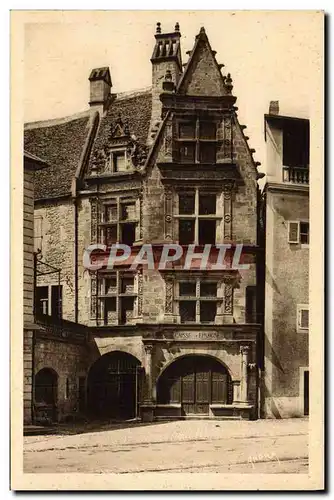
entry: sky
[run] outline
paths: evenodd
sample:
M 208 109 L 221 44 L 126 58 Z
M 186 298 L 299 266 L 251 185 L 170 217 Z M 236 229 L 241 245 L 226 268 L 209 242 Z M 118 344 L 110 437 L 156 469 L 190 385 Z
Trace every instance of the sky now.
M 31 12 L 24 25 L 24 121 L 29 122 L 67 116 L 87 109 L 89 98 L 89 75 L 92 68 L 109 65 L 113 84 L 112 92 L 122 92 L 151 86 L 151 61 L 156 23 L 161 22 L 162 32 L 172 32 L 177 21 L 180 25 L 183 63 L 187 61 L 186 51 L 192 49 L 197 32 L 204 26 L 213 50 L 217 50 L 216 61 L 224 64 L 223 73 L 231 72 L 234 86 L 233 93 L 237 98 L 239 123 L 247 125 L 246 133 L 250 138 L 249 145 L 256 150 L 255 159 L 265 164 L 264 122 L 263 115 L 268 112 L 270 100 L 279 100 L 281 114 L 312 119 L 312 109 L 317 105 L 315 87 L 319 86 L 322 58 L 319 52 L 322 42 L 322 16 L 309 11 L 78 11 Z

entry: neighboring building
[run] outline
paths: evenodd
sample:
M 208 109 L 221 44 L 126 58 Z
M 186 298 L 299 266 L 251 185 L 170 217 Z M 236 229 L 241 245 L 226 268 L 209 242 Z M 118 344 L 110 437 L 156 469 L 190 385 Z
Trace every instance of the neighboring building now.
M 309 120 L 279 115 L 278 101 L 273 101 L 270 105 L 269 114 L 265 115 L 265 136 L 267 147 L 267 180 L 264 190 L 265 252 L 265 298 L 264 359 L 265 377 L 263 389 L 264 415 L 279 418 L 308 415 L 309 407 L 309 357 L 308 353 L 309 315 L 309 241 L 310 234 L 309 221 Z
M 60 271 L 60 275 L 42 274 L 37 276 L 36 309 L 43 317 L 62 316 L 65 320 L 86 326 L 88 342 L 71 351 L 62 344 L 55 350 L 45 334 L 42 346 L 35 353 L 35 372 L 47 367 L 57 374 L 57 420 L 80 411 L 95 418 L 133 418 L 141 415 L 143 419 L 216 416 L 257 418 L 258 414 L 258 339 L 261 335 L 261 313 L 257 304 L 259 251 L 258 242 L 259 173 L 237 115 L 231 76 L 222 74 L 203 27 L 199 34 L 184 70 L 181 59 L 179 24 L 172 33 L 162 34 L 158 23 L 152 59 L 152 88 L 130 94 L 113 95 L 109 68 L 95 68 L 90 75 L 90 110 L 69 118 L 29 124 L 25 128 L 25 146 L 46 158 L 51 167 L 36 176 L 35 212 L 36 237 L 40 242 L 42 260 Z M 113 270 L 102 269 L 93 273 L 84 268 L 83 257 L 86 247 L 95 243 L 111 245 L 117 242 L 125 243 L 138 249 L 145 243 L 155 244 L 157 252 L 163 243 L 178 243 L 184 246 L 229 243 L 243 243 L 250 263 L 250 270 L 209 271 L 170 269 L 166 271 L 141 269 L 133 273 L 126 264 Z
M 47 167 L 45 162 L 31 153 L 24 151 L 24 158 L 23 193 L 24 196 L 23 205 L 23 236 L 24 254 L 23 283 L 24 326 L 24 350 L 23 354 L 24 370 L 24 383 L 23 387 L 24 399 L 23 403 L 24 417 L 24 423 L 29 424 L 32 422 L 32 403 L 33 391 L 32 387 L 33 375 L 33 352 L 34 332 L 37 327 L 34 320 L 34 171 Z

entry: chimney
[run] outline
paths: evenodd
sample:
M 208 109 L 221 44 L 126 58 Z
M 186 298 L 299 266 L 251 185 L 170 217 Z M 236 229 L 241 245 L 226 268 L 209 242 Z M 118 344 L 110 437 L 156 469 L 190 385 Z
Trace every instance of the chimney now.
M 112 95 L 110 92 L 112 84 L 109 68 L 107 67 L 102 67 L 100 68 L 96 68 L 92 70 L 89 77 L 90 85 L 90 99 L 89 104 L 91 109 L 96 110 L 101 114 L 106 110 L 110 102 Z
M 182 66 L 180 40 L 181 37 L 179 24 L 175 23 L 174 31 L 169 33 L 161 33 L 161 25 L 158 21 L 156 29 L 154 50 L 151 58 L 152 68 L 152 110 L 149 142 L 152 143 L 154 139 L 154 133 L 157 129 L 161 120 L 161 111 L 162 105 L 160 99 L 160 94 L 166 90 L 163 86 L 165 80 L 168 82 L 167 87 L 171 89 L 175 89 L 182 74 Z
M 269 114 L 272 115 L 278 115 L 279 113 L 279 101 L 270 101 L 269 110 Z

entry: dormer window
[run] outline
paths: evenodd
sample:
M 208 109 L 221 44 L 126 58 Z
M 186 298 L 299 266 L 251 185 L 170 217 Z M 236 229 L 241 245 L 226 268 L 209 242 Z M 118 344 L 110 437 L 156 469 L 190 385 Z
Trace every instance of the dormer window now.
M 116 153 L 112 153 L 113 165 L 113 171 L 116 172 L 123 172 L 127 170 L 128 170 L 128 168 L 126 162 L 126 157 L 125 152 L 114 152 Z
M 130 171 L 131 169 L 131 163 L 127 157 L 126 152 L 125 150 L 112 150 L 109 155 L 106 165 L 106 171 L 114 173 L 125 172 Z
M 181 163 L 216 163 L 217 142 L 216 141 L 217 123 L 213 121 L 196 118 L 191 121 L 179 121 L 177 124 L 177 141 L 176 152 L 178 159 Z

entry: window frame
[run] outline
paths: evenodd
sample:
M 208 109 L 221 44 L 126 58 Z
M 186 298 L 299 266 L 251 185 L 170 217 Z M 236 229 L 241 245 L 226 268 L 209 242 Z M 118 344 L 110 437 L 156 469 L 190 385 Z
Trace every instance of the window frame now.
M 188 244 L 203 245 L 206 243 L 199 243 L 200 237 L 200 226 L 199 222 L 204 220 L 215 221 L 215 242 L 210 244 L 216 245 L 220 239 L 220 234 L 222 230 L 220 226 L 223 220 L 223 207 L 224 205 L 221 199 L 221 193 L 216 190 L 204 189 L 198 186 L 196 186 L 186 189 L 178 189 L 176 192 L 176 196 L 175 211 L 173 215 L 175 228 L 176 240 L 178 244 L 183 245 L 180 243 L 179 220 L 194 220 L 194 241 Z M 215 214 L 199 214 L 200 202 L 200 194 L 214 195 L 216 199 L 216 205 Z M 179 204 L 180 196 L 185 195 L 189 195 L 189 193 L 195 193 L 194 210 L 193 214 L 180 214 Z
M 127 270 L 115 270 L 113 271 L 109 271 L 98 273 L 97 282 L 97 293 L 96 300 L 97 298 L 96 310 L 97 312 L 96 319 L 99 325 L 101 322 L 104 326 L 125 325 L 130 325 L 134 324 L 133 321 L 136 316 L 136 303 L 138 299 L 138 285 L 137 278 L 138 274 L 135 272 Z M 133 298 L 133 317 L 131 322 L 122 322 L 122 301 L 129 298 Z M 115 298 L 115 321 L 109 322 L 108 321 L 105 316 L 105 301 L 111 298 Z M 133 287 L 131 292 L 124 291 L 122 287 L 123 283 L 123 279 L 127 279 L 129 277 L 133 278 Z M 116 285 L 111 293 L 106 293 L 106 280 L 112 278 L 110 277 L 116 278 Z
M 309 304 L 297 304 L 297 311 L 296 324 L 296 328 L 298 333 L 308 332 L 309 330 Z M 307 310 L 308 312 L 308 326 L 303 328 L 301 320 L 302 311 L 304 311 Z
M 40 300 L 41 303 L 42 301 L 47 303 L 47 313 L 41 313 L 44 315 L 50 316 L 50 317 L 58 319 L 62 319 L 63 317 L 63 284 L 53 283 L 49 284 L 45 284 L 39 283 L 41 284 L 36 285 L 36 289 L 41 288 L 47 288 L 47 298 Z M 59 314 L 55 316 L 52 312 L 53 308 L 52 291 L 52 289 L 56 287 L 60 287 L 61 292 L 60 295 L 60 307 L 58 307 L 58 312 Z M 35 310 L 37 313 L 37 300 L 36 300 L 35 306 Z M 36 290 L 35 295 L 36 299 L 37 299 L 37 292 Z
M 132 164 L 128 161 L 127 148 L 123 147 L 119 148 L 114 148 L 109 151 L 107 159 L 106 158 L 106 163 L 105 172 L 113 174 L 125 173 L 133 171 Z M 116 157 L 122 155 L 120 154 L 124 155 L 124 165 L 126 166 L 125 170 L 117 170 L 115 167 L 115 159 Z
M 187 278 L 183 277 L 176 280 L 175 285 L 175 291 L 174 302 L 176 305 L 178 319 L 180 324 L 199 324 L 208 325 L 217 324 L 216 317 L 221 313 L 221 309 L 225 298 L 221 296 L 222 282 L 218 279 L 202 277 L 193 277 Z M 181 321 L 180 306 L 180 302 L 195 302 L 195 321 Z M 201 312 L 200 310 L 201 304 L 206 302 L 214 302 L 216 305 L 216 313 L 214 321 L 201 321 Z M 201 296 L 201 284 L 207 284 L 213 282 L 216 286 L 216 296 Z M 195 284 L 195 295 L 180 295 L 180 284 L 185 283 L 189 284 L 190 282 Z
M 183 164 L 217 164 L 217 159 L 218 145 L 219 141 L 217 138 L 217 132 L 219 125 L 219 119 L 213 117 L 201 118 L 199 115 L 187 118 L 178 118 L 176 122 L 176 136 L 175 143 L 176 141 L 177 160 Z M 215 161 L 201 161 L 201 144 L 211 144 L 215 149 Z M 187 144 L 195 144 L 194 161 L 185 161 L 181 159 L 180 148 Z M 215 138 L 201 138 L 201 124 L 208 122 L 207 123 L 215 124 L 216 132 Z M 194 123 L 195 132 L 194 137 L 181 137 L 181 126 L 186 123 Z
M 303 219 L 301 220 L 289 220 L 288 223 L 288 243 L 291 244 L 295 245 L 299 245 L 303 248 L 309 247 L 310 231 L 310 227 L 309 220 L 305 220 Z M 302 243 L 301 240 L 301 236 L 300 225 L 302 224 L 308 224 L 308 242 L 306 243 Z M 291 224 L 297 224 L 297 240 L 290 240 L 290 228 Z M 304 234 L 306 233 L 301 233 Z
M 98 241 L 99 243 L 107 245 L 107 228 L 116 227 L 116 241 L 110 244 L 123 243 L 122 231 L 122 227 L 127 224 L 134 224 L 135 237 L 133 243 L 139 238 L 140 214 L 140 205 L 139 207 L 140 200 L 133 195 L 118 195 L 109 198 L 101 200 L 100 205 L 98 224 Z M 135 210 L 135 219 L 122 219 L 122 206 L 127 204 L 134 204 Z M 109 206 L 116 206 L 116 219 L 111 221 L 106 221 L 105 212 Z

